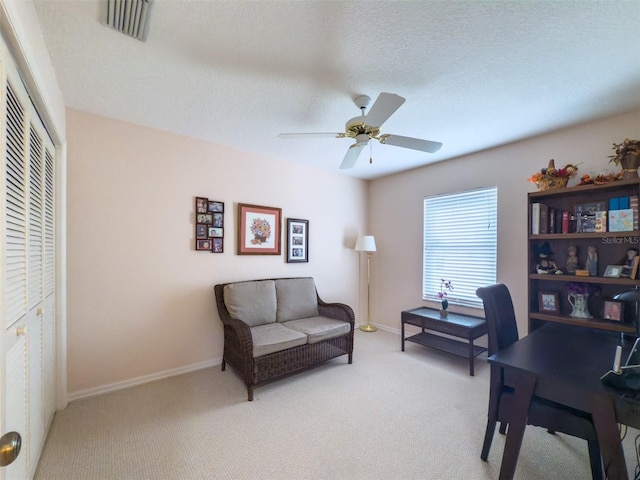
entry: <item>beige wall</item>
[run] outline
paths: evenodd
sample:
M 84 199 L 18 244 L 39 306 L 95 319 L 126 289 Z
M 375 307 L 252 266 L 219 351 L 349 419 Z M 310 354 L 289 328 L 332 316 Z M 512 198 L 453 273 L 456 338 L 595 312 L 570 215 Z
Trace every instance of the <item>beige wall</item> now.
M 359 314 L 358 255 L 352 250 L 357 235 L 365 232 L 367 182 L 332 173 L 252 155 L 216 145 L 69 109 L 67 115 L 68 167 L 68 388 L 71 398 L 169 372 L 218 361 L 222 354 L 223 337 L 213 295 L 213 285 L 225 281 L 284 276 L 313 276 L 322 299 L 347 303 Z M 310 263 L 287 264 L 283 256 L 239 256 L 235 254 L 236 203 L 282 207 L 283 221 L 288 217 L 310 219 Z M 194 196 L 203 196 L 226 202 L 224 255 L 194 251 Z
M 527 232 L 527 192 L 535 190 L 535 186 L 525 180 L 539 169 L 547 166 L 549 159 L 554 158 L 557 168 L 570 163 L 580 163 L 578 175 L 569 185 L 575 184 L 582 174 L 614 169 L 608 163 L 612 143 L 640 136 L 640 110 L 631 113 L 548 134 L 535 138 L 376 180 L 370 182 L 369 224 L 376 239 L 378 251 L 372 261 L 372 321 L 396 330 L 400 328 L 400 311 L 413 307 L 436 304 L 422 301 L 422 230 L 423 198 L 430 195 L 459 191 L 493 185 L 498 185 L 498 281 L 506 284 L 512 292 L 521 336 L 527 332 L 526 308 L 527 304 L 526 238 Z M 453 306 L 451 311 L 462 311 Z

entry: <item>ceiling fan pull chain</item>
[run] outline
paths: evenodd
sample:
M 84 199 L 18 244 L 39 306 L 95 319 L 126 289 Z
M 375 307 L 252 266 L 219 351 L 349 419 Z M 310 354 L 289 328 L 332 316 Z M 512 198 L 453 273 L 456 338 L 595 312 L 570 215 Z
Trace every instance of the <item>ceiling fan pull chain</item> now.
M 372 142 L 369 142 L 370 150 L 370 164 L 372 164 Z

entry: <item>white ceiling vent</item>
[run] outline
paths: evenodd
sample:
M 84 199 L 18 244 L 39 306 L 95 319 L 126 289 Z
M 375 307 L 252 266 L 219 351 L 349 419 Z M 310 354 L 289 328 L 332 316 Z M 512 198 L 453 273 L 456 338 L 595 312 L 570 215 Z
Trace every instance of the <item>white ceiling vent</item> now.
M 105 24 L 110 27 L 118 31 L 141 41 L 145 41 L 147 37 L 149 26 L 149 18 L 151 7 L 153 0 L 106 0 L 106 20 Z

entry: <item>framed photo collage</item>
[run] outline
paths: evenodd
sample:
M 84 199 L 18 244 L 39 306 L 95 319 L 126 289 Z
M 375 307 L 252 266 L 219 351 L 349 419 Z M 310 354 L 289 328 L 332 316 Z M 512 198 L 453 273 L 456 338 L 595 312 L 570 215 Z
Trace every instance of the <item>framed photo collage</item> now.
M 213 253 L 223 253 L 224 249 L 224 213 L 225 209 L 224 202 L 217 201 L 202 197 L 196 197 L 195 202 L 196 221 L 195 224 L 195 248 L 199 251 L 209 251 Z

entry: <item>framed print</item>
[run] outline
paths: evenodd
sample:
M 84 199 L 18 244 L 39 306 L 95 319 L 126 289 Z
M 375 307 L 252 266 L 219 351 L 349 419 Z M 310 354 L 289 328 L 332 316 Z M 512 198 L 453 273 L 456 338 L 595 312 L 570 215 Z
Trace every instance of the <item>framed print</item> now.
M 208 229 L 208 236 L 211 237 L 223 237 L 223 234 L 224 228 L 210 227 Z
M 211 238 L 206 240 L 196 240 L 196 250 L 206 250 L 211 251 L 212 249 L 212 242 Z
M 196 212 L 199 214 L 204 213 L 205 215 L 208 211 L 208 208 L 209 202 L 207 198 L 201 197 L 196 197 Z
M 213 201 L 209 201 L 208 204 L 208 212 L 212 213 L 215 212 L 224 212 L 224 204 L 223 202 Z
M 211 235 L 208 235 L 208 225 L 204 224 L 196 224 L 196 239 L 206 239 Z
M 539 291 L 538 295 L 539 303 L 539 312 L 541 313 L 560 314 L 559 301 L 559 296 L 557 292 L 545 291 Z
M 212 239 L 213 245 L 213 253 L 223 253 L 223 240 L 225 240 L 221 237 L 216 237 Z
M 308 262 L 309 220 L 295 219 L 287 218 L 287 263 L 297 263 Z
M 620 301 L 612 300 L 605 300 L 604 303 L 603 314 L 603 318 L 607 320 L 611 320 L 620 322 L 624 319 L 623 315 L 624 303 Z
M 237 255 L 281 255 L 281 208 L 244 204 L 238 204 L 238 218 Z
M 619 265 L 608 265 L 606 269 L 603 276 L 605 277 L 614 278 L 618 278 L 620 277 L 622 272 L 623 266 Z

